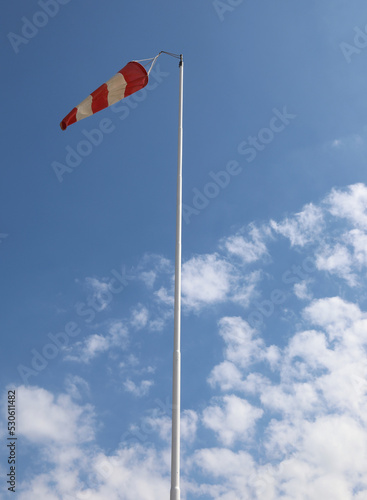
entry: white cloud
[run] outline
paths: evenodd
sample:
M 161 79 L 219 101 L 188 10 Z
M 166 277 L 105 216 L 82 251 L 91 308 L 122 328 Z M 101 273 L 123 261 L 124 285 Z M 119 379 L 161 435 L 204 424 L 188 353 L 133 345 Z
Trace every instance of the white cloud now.
M 204 408 L 202 420 L 204 425 L 215 432 L 222 443 L 227 446 L 231 446 L 237 441 L 245 441 L 250 438 L 257 420 L 264 414 L 262 410 L 254 407 L 247 401 L 234 395 L 229 395 L 217 400 L 217 404 Z
M 140 278 L 145 284 L 149 289 L 153 288 L 155 282 L 157 277 L 157 273 L 155 271 L 152 270 L 150 271 L 141 272 L 140 274 Z
M 128 331 L 124 324 L 120 321 L 111 321 L 107 327 L 107 335 L 93 334 L 76 343 L 67 350 L 71 353 L 65 357 L 65 360 L 84 363 L 88 363 L 99 355 L 112 349 L 113 348 L 118 347 L 121 349 L 126 349 L 128 342 Z
M 66 392 L 73 398 L 78 400 L 82 399 L 83 395 L 90 395 L 90 389 L 89 385 L 87 381 L 81 377 L 76 375 L 69 375 L 66 377 L 65 384 Z
M 55 457 L 56 466 L 47 473 L 39 474 L 29 481 L 20 485 L 18 496 L 19 500 L 103 500 L 107 499 L 112 500 L 156 500 L 163 498 L 169 494 L 170 483 L 169 478 L 169 457 L 167 452 L 159 452 L 146 446 L 137 445 L 129 448 L 122 448 L 111 454 L 88 452 L 72 458 L 69 466 L 58 464 L 58 457 Z
M 107 351 L 110 345 L 108 338 L 98 334 L 94 334 L 85 339 L 83 348 L 81 354 L 81 360 L 87 363 L 96 356 L 100 353 Z
M 204 410 L 185 410 L 182 415 L 182 446 L 183 497 L 208 498 L 215 500 L 299 500 L 367 500 L 367 315 L 359 306 L 340 297 L 313 299 L 296 319 L 295 330 L 278 324 L 264 325 L 264 338 L 240 316 L 227 316 L 218 321 L 218 332 L 224 343 L 223 356 L 211 370 L 207 379 L 213 391 L 223 392 L 206 403 L 193 392 L 193 397 Z M 40 461 L 43 470 L 20 485 L 19 500 L 80 499 L 88 494 L 88 500 L 136 500 L 157 500 L 167 496 L 169 489 L 169 467 L 170 415 L 155 414 L 143 420 L 150 432 L 148 440 L 157 442 L 156 448 L 138 445 L 109 453 L 97 448 L 93 439 L 95 431 L 93 408 L 80 404 L 84 381 L 74 376 L 67 380 L 67 394 L 56 396 L 41 388 L 24 388 L 24 393 L 19 392 L 19 424 L 24 442 L 43 450 L 48 461 Z M 346 295 L 361 291 L 359 298 L 363 300 L 364 285 L 361 272 L 367 261 L 365 225 L 366 214 L 364 193 L 367 189 L 353 186 L 346 191 L 335 191 L 325 200 L 332 214 L 338 218 L 338 228 L 326 226 L 333 218 L 324 218 L 325 208 L 309 205 L 301 213 L 275 224 L 274 231 L 287 237 L 300 255 L 307 242 L 307 259 L 317 255 L 318 268 L 346 278 L 358 273 L 360 288 L 347 291 Z M 256 264 L 266 254 L 261 245 L 256 246 L 256 237 L 247 240 L 238 234 L 227 239 L 226 258 L 216 253 L 197 256 L 187 262 L 185 297 L 187 309 L 197 311 L 204 306 L 228 302 L 232 310 L 243 291 L 243 304 L 253 298 L 260 273 L 243 275 L 243 262 Z M 160 294 L 161 310 L 171 308 L 172 266 L 160 266 L 158 257 L 140 269 L 153 298 L 155 288 Z M 89 359 L 127 341 L 128 335 L 123 323 L 115 322 L 106 333 L 89 337 L 79 344 L 77 352 Z M 125 380 L 124 389 L 139 398 L 151 391 L 153 381 L 139 373 L 141 381 Z M 309 280 L 290 285 L 301 300 L 310 300 Z M 138 304 L 135 310 L 137 325 L 151 325 L 159 317 L 140 315 L 144 307 Z M 209 431 L 213 431 L 222 448 L 200 449 Z M 126 363 L 136 376 L 138 359 L 126 356 Z M 264 340 L 273 338 L 279 334 L 279 346 L 269 346 Z M 316 270 L 312 288 L 319 293 Z M 242 258 L 241 267 L 237 266 L 233 256 Z M 236 446 L 236 452 L 225 448 Z M 152 275 L 148 264 L 153 266 Z
M 343 141 L 340 139 L 336 139 L 332 141 L 331 146 L 331 147 L 336 148 L 338 148 L 343 145 Z
M 354 261 L 356 266 L 360 269 L 367 266 L 367 235 L 362 231 L 358 229 L 354 229 L 345 235 L 345 237 L 348 242 L 353 248 L 353 255 Z
M 182 443 L 185 444 L 194 442 L 196 438 L 197 431 L 199 419 L 198 415 L 195 411 L 191 410 L 185 410 L 182 412 L 181 425 L 181 435 Z
M 168 306 L 173 306 L 174 302 L 174 295 L 169 293 L 165 287 L 161 287 L 160 289 L 154 292 L 154 294 L 159 300 L 159 301 Z
M 147 324 L 149 316 L 149 313 L 147 308 L 140 304 L 134 308 L 132 312 L 131 319 L 130 321 L 132 326 L 138 329 L 144 328 Z
M 294 292 L 297 297 L 302 300 L 310 300 L 312 299 L 312 295 L 310 291 L 308 290 L 308 286 L 311 282 L 309 280 L 305 280 L 303 281 L 295 284 L 294 287 Z
M 319 418 L 314 422 L 306 422 L 302 442 L 303 447 L 302 454 L 306 461 L 319 467 L 325 472 L 340 474 L 346 473 L 354 475 L 364 474 L 367 469 L 367 442 L 365 434 L 365 430 L 357 421 L 346 416 L 336 415 L 327 415 Z
M 195 451 L 192 461 L 192 468 L 199 468 L 204 474 L 210 478 L 210 482 L 206 483 L 202 482 L 191 489 L 195 498 L 203 496 L 206 498 L 212 498 L 216 500 L 236 500 L 240 499 L 253 500 L 275 500 L 273 484 L 274 483 L 273 468 L 269 466 L 258 466 L 254 461 L 251 455 L 244 451 L 234 452 L 224 448 L 212 448 Z
M 316 206 L 311 203 L 305 206 L 301 212 L 296 214 L 292 218 L 287 218 L 283 221 L 279 223 L 272 220 L 270 222 L 271 228 L 276 232 L 290 239 L 291 246 L 303 246 L 310 242 L 314 242 L 320 235 L 324 227 L 324 219 L 322 209 Z
M 240 390 L 244 387 L 244 383 L 241 372 L 233 362 L 225 361 L 214 367 L 208 379 L 209 384 L 214 388 L 217 384 L 222 391 Z
M 355 286 L 357 281 L 356 276 L 352 272 L 352 257 L 347 248 L 338 243 L 333 248 L 326 246 L 320 250 L 316 257 L 316 265 L 319 270 L 327 271 L 343 278 L 348 282 L 350 286 Z
M 126 368 L 135 367 L 139 365 L 139 362 L 138 358 L 133 354 L 129 354 L 131 355 L 127 356 L 126 361 L 120 362 L 119 365 L 120 368 Z
M 155 411 L 151 416 L 144 418 L 143 423 L 144 428 L 157 433 L 163 441 L 165 441 L 168 445 L 171 441 L 171 433 L 172 427 L 171 416 L 163 415 L 155 415 Z M 196 439 L 196 434 L 199 420 L 199 416 L 194 410 L 182 410 L 181 417 L 181 446 L 191 443 Z
M 306 318 L 325 329 L 327 336 L 320 333 L 309 333 L 304 337 L 301 346 L 291 350 L 300 354 L 311 368 L 316 369 L 315 363 L 324 368 L 315 381 L 315 387 L 322 393 L 323 397 L 329 408 L 353 415 L 363 419 L 367 408 L 367 360 L 364 353 L 367 345 L 367 321 L 366 314 L 361 312 L 359 308 L 354 304 L 349 303 L 337 297 L 327 299 L 321 299 L 312 303 L 304 312 Z
M 94 439 L 93 420 L 93 411 L 90 405 L 81 406 L 74 403 L 69 395 L 62 394 L 56 397 L 49 392 L 41 388 L 20 386 L 18 389 L 18 434 L 21 436 L 34 443 L 42 443 L 46 442 L 57 443 L 61 445 L 86 442 Z
M 233 279 L 232 274 L 233 269 L 231 265 L 216 254 L 204 255 L 194 257 L 184 263 L 182 267 L 182 289 L 183 303 L 190 308 L 197 309 L 206 304 L 213 304 L 224 301 L 229 293 Z
M 170 261 L 161 255 L 153 254 L 145 254 L 138 265 L 137 272 L 139 279 L 143 281 L 148 289 L 153 289 L 156 282 L 159 278 L 165 275 L 171 275 L 173 271 L 173 267 L 171 261 Z
M 246 309 L 250 304 L 253 299 L 258 296 L 257 287 L 261 279 L 262 275 L 261 271 L 253 271 L 241 279 L 241 275 L 239 271 L 234 282 L 236 282 L 232 285 L 231 300 L 239 304 Z
M 348 186 L 346 190 L 339 190 L 333 189 L 331 193 L 326 197 L 325 202 L 327 204 L 332 215 L 341 218 L 345 218 L 358 227 L 363 228 L 367 228 L 367 186 L 360 183 Z
M 148 394 L 149 391 L 151 387 L 154 383 L 152 380 L 143 380 L 138 384 L 137 384 L 130 379 L 127 379 L 123 384 L 124 387 L 126 391 L 131 393 L 135 396 L 138 397 L 142 397 Z
M 350 328 L 353 323 L 358 321 L 365 317 L 365 314 L 362 314 L 358 306 L 348 302 L 338 297 L 331 297 L 322 299 L 314 300 L 311 305 L 305 308 L 304 315 L 309 321 L 316 325 L 324 327 L 332 339 L 337 335 L 345 337 L 347 328 Z
M 88 499 L 93 500 L 103 500 L 107 498 L 111 500 L 135 500 L 138 498 L 144 500 L 157 500 L 165 497 L 169 491 L 169 463 L 167 453 L 159 453 L 152 448 L 136 445 L 138 446 L 127 448 L 122 448 L 112 455 L 108 456 L 102 453 L 95 459 L 92 465 L 92 469 L 99 479 L 100 484 L 91 490 Z
M 279 381 L 267 379 L 260 374 L 251 373 L 245 378 L 248 367 L 240 362 L 235 364 L 228 362 L 228 350 L 224 352 L 225 360 L 213 369 L 208 380 L 212 386 L 218 385 L 224 391 L 247 391 L 260 398 L 262 411 L 267 423 L 263 438 L 263 467 L 244 456 L 216 449 L 196 451 L 193 462 L 206 473 L 214 477 L 217 481 L 199 485 L 196 492 L 204 492 L 215 499 L 240 498 L 246 492 L 246 498 L 267 500 L 299 498 L 313 500 L 320 498 L 334 498 L 339 500 L 364 498 L 367 493 L 365 474 L 367 459 L 367 316 L 357 305 L 336 297 L 313 300 L 304 311 L 304 319 L 320 328 L 321 331 L 311 330 L 299 331 L 290 338 L 287 346 L 276 353 L 281 358 L 275 366 L 279 374 Z M 206 409 L 203 415 L 203 423 L 217 432 L 218 437 L 227 447 L 237 440 L 231 434 L 232 425 L 222 402 Z M 228 330 L 222 333 L 229 344 L 235 344 L 238 338 L 250 345 L 254 336 L 238 318 L 234 321 L 238 334 L 230 321 L 226 326 Z M 244 469 L 243 460 L 245 460 L 247 474 L 240 479 L 238 475 L 238 469 Z M 254 357 L 261 360 L 261 352 L 268 352 L 263 344 Z M 228 469 L 221 467 L 225 455 L 230 465 Z
M 327 143 L 328 147 L 340 149 L 343 148 L 353 149 L 353 151 L 356 147 L 360 147 L 364 145 L 365 141 L 363 137 L 359 134 L 353 134 L 346 136 L 335 139 L 332 141 Z M 364 134 L 365 136 L 365 132 L 364 130 Z
M 247 367 L 252 363 L 264 358 L 265 354 L 265 346 L 263 341 L 258 335 L 257 331 L 251 327 L 247 322 L 240 317 L 224 317 L 219 322 L 219 333 L 226 345 L 225 354 L 225 358 L 240 367 Z
M 236 453 L 231 450 L 223 448 L 214 448 L 210 449 L 204 449 L 198 450 L 195 454 L 193 462 L 206 472 L 215 477 L 226 477 L 231 478 L 235 475 L 245 476 L 245 471 L 249 469 L 253 466 L 253 459 L 248 453 L 241 451 Z
M 162 311 L 159 312 L 159 315 L 150 321 L 149 322 L 149 330 L 152 331 L 162 331 L 164 328 L 166 324 L 168 319 L 170 319 L 173 315 L 173 307 L 170 307 L 170 309 Z M 171 306 L 173 306 L 173 302 L 172 301 Z
M 270 385 L 262 389 L 261 397 L 261 401 L 264 406 L 282 414 L 288 416 L 302 415 L 307 416 L 319 409 L 319 401 L 317 391 L 312 384 L 305 382 L 301 382 L 299 383 L 293 383 L 290 387 Z
M 239 304 L 244 308 L 248 307 L 252 299 L 258 295 L 257 287 L 262 277 L 261 271 L 257 270 L 245 275 L 234 264 L 230 263 L 223 257 L 216 253 L 195 256 L 182 264 L 182 303 L 184 307 L 184 312 L 192 311 L 197 312 L 202 308 L 230 301 Z M 174 279 L 171 275 L 169 284 L 162 284 L 157 290 L 153 291 L 154 296 L 160 309 L 159 314 L 150 319 L 148 327 L 152 330 L 160 330 L 164 327 L 166 320 L 172 316 L 174 301 Z
M 312 370 L 327 368 L 330 364 L 332 352 L 329 349 L 327 337 L 324 333 L 312 330 L 306 330 L 308 331 L 303 331 L 296 334 L 290 339 L 288 346 L 288 355 L 291 360 L 297 357 L 302 358 Z
M 108 329 L 108 334 L 110 338 L 111 344 L 115 345 L 119 345 L 125 348 L 128 341 L 128 337 L 129 333 L 127 328 L 122 321 L 113 320 L 109 322 Z
M 182 267 L 182 301 L 186 311 L 190 310 L 197 311 L 204 307 L 228 301 L 239 303 L 242 307 L 247 307 L 253 297 L 257 295 L 256 287 L 260 280 L 261 276 L 261 271 L 254 271 L 247 275 L 242 276 L 242 273 L 237 268 L 222 257 L 215 253 L 215 254 L 200 255 L 193 257 L 184 263 Z M 162 287 L 155 294 L 163 304 L 172 306 L 174 301 L 173 294 L 173 289 L 169 293 L 166 288 Z
M 55 487 L 53 490 L 50 486 L 51 478 L 51 474 L 40 474 L 28 484 L 25 492 L 20 492 L 18 496 L 19 500 L 59 500 L 60 498 L 58 492 L 55 492 Z
M 153 415 L 143 419 L 143 424 L 144 428 L 148 430 L 152 433 L 154 432 L 164 441 L 169 445 L 171 438 L 171 430 L 172 426 L 170 417 L 166 415 L 161 415 L 157 416 L 155 411 Z
M 87 277 L 85 281 L 87 288 L 91 293 L 90 300 L 97 304 L 96 310 L 102 311 L 106 309 L 109 304 L 111 300 L 111 293 L 109 288 L 109 284 L 106 280 L 102 279 L 101 280 L 96 278 Z
M 251 263 L 258 260 L 268 253 L 264 239 L 263 233 L 257 228 L 254 225 L 250 230 L 250 239 L 246 239 L 240 234 L 228 237 L 223 242 L 225 247 L 230 254 L 240 257 L 244 263 Z

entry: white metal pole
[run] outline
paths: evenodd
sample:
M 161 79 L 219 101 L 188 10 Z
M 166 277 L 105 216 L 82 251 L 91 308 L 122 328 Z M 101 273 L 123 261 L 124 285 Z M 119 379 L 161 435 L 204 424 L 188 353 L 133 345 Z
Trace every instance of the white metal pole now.
M 173 365 L 172 409 L 172 437 L 171 460 L 171 481 L 170 500 L 180 500 L 180 414 L 181 392 L 181 354 L 180 350 L 181 336 L 181 248 L 182 226 L 182 155 L 183 133 L 183 57 L 181 53 L 179 62 L 180 72 L 179 111 L 178 139 L 177 189 L 176 224 L 175 276 L 174 320 L 174 342 Z

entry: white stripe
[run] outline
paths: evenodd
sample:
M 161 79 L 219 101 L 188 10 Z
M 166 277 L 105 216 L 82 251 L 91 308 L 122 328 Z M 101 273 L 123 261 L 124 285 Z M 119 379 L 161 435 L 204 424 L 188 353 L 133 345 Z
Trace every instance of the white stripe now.
M 127 83 L 124 77 L 121 73 L 118 73 L 106 82 L 108 90 L 108 104 L 109 106 L 119 101 L 124 98 L 126 89 Z
M 77 106 L 77 110 L 76 119 L 78 121 L 82 119 L 92 115 L 92 97 L 90 94 L 88 97 Z

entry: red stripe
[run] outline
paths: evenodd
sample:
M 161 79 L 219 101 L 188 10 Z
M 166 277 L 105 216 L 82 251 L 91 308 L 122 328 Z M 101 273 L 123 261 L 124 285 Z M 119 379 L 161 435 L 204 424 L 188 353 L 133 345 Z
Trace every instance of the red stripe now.
M 119 71 L 124 77 L 127 83 L 127 86 L 125 92 L 125 97 L 126 97 L 140 90 L 146 86 L 148 82 L 148 76 L 146 71 L 144 67 L 140 64 L 136 62 L 132 61 Z
M 146 86 L 148 82 L 148 75 L 144 67 L 139 63 L 132 61 L 119 71 L 124 77 L 127 84 L 126 87 L 124 96 L 126 97 L 140 90 Z M 92 98 L 92 113 L 95 113 L 107 107 L 108 107 L 108 88 L 106 82 L 91 94 Z M 76 122 L 77 108 L 75 107 L 62 121 L 60 125 L 63 131 L 70 125 Z
M 62 121 L 60 124 L 61 129 L 64 130 L 70 125 L 76 122 L 76 120 L 77 108 L 75 107 Z
M 95 113 L 107 107 L 108 107 L 108 88 L 106 83 L 104 83 L 96 90 L 92 93 L 91 92 L 92 100 L 92 112 Z

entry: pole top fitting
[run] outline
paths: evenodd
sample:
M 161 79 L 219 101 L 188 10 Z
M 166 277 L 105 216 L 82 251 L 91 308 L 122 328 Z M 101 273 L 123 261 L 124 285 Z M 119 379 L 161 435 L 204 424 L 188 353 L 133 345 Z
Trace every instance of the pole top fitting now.
M 180 68 L 183 64 L 183 56 L 184 55 L 180 54 L 180 59 L 179 66 Z

